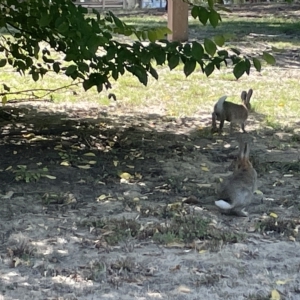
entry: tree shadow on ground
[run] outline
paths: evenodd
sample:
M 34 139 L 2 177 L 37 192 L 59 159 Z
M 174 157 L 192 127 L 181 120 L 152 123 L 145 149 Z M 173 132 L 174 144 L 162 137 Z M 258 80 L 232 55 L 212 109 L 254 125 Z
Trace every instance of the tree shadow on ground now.
M 295 204 L 297 195 L 293 189 L 298 177 L 282 185 L 281 189 L 274 191 L 273 184 L 283 166 L 293 161 L 296 155 L 294 149 L 278 152 L 281 156 L 271 158 L 272 162 L 276 161 L 279 165 L 272 165 L 266 154 L 268 149 L 282 148 L 273 137 L 274 132 L 255 131 L 255 118 L 265 118 L 261 115 L 253 115 L 248 125 L 248 135 L 237 132 L 231 135 L 211 135 L 210 130 L 210 115 L 193 118 L 172 118 L 155 115 L 115 115 L 103 116 L 101 108 L 60 110 L 54 113 L 49 110 L 33 109 L 24 105 L 20 107 L 7 106 L 1 122 L 1 138 L 0 150 L 3 158 L 0 162 L 1 200 L 0 224 L 2 240 L 0 252 L 8 255 L 0 262 L 2 273 L 7 274 L 0 281 L 7 295 L 16 295 L 21 292 L 39 299 L 56 295 L 76 295 L 77 299 L 87 299 L 87 294 L 108 295 L 128 294 L 126 289 L 138 293 L 145 287 L 158 288 L 164 276 L 154 277 L 149 269 L 153 261 L 151 254 L 158 250 L 152 240 L 163 245 L 173 243 L 179 247 L 197 247 L 197 252 L 206 249 L 218 252 L 221 244 L 233 244 L 244 241 L 245 226 L 258 226 L 263 232 L 277 228 L 279 238 L 284 239 L 287 235 L 281 235 L 283 228 L 290 234 L 293 224 L 282 222 L 282 228 L 272 223 L 259 223 L 261 214 L 270 210 L 270 202 L 256 205 L 248 222 L 227 216 L 222 216 L 214 206 L 215 184 L 220 177 L 228 173 L 238 151 L 237 147 L 239 138 L 251 143 L 251 158 L 263 184 L 259 189 L 269 197 L 274 197 L 273 209 L 280 210 L 285 196 L 285 207 Z M 191 206 L 183 207 L 183 199 L 196 199 L 196 209 Z M 206 242 L 199 247 L 188 243 L 196 238 Z M 290 218 L 299 213 L 297 208 L 284 211 Z M 12 267 L 16 271 L 12 281 L 8 275 Z M 161 264 L 168 262 L 163 255 L 163 260 L 155 259 L 155 263 Z M 138 289 L 132 286 L 132 281 L 140 279 Z M 191 260 L 180 257 L 180 264 L 187 264 Z M 171 261 L 177 263 L 179 257 L 175 251 Z M 72 283 L 80 281 L 82 285 L 72 288 Z M 213 226 L 208 233 L 208 223 L 208 219 Z M 170 231 L 165 231 L 169 224 L 173 224 Z M 183 271 L 179 273 L 186 278 L 187 274 Z M 168 295 L 169 285 L 163 292 Z M 133 299 L 130 295 L 121 299 Z M 41 291 L 38 286 L 46 287 Z

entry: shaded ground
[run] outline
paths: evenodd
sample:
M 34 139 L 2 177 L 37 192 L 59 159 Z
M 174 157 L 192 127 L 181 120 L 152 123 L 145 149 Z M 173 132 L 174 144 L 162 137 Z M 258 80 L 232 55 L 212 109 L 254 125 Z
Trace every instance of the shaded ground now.
M 269 299 L 272 292 L 275 299 L 300 299 L 300 257 L 298 237 L 299 219 L 299 146 L 300 136 L 297 128 L 278 132 L 271 128 L 260 128 L 261 115 L 252 113 L 247 128 L 249 133 L 228 135 L 228 123 L 223 136 L 211 136 L 210 131 L 210 108 L 201 108 L 195 117 L 177 119 L 161 116 L 153 109 L 153 113 L 130 113 L 119 109 L 117 104 L 108 108 L 90 106 L 85 103 L 72 107 L 41 103 L 7 106 L 1 113 L 0 149 L 2 156 L 0 163 L 1 200 L 0 223 L 0 294 L 7 299 Z M 259 192 L 249 210 L 249 218 L 240 218 L 222 215 L 214 206 L 216 185 L 222 177 L 230 174 L 231 164 L 236 157 L 239 138 L 247 140 L 251 143 L 251 159 L 259 175 Z
M 298 250 L 299 198 L 299 159 L 297 134 L 277 133 L 270 129 L 257 133 L 255 119 L 252 115 L 248 129 L 251 133 L 244 135 L 237 133 L 232 136 L 210 136 L 209 131 L 209 114 L 204 113 L 198 118 L 174 119 L 156 116 L 124 116 L 119 118 L 111 112 L 104 118 L 102 109 L 93 107 L 86 111 L 79 107 L 71 109 L 59 108 L 50 104 L 35 107 L 7 108 L 15 118 L 1 123 L 2 132 L 0 173 L 1 189 L 1 292 L 5 299 L 195 299 L 202 295 L 207 299 L 266 299 L 275 287 L 287 299 L 300 299 L 299 277 L 300 255 Z M 257 195 L 255 203 L 249 208 L 250 218 L 237 218 L 221 215 L 213 205 L 215 185 L 219 178 L 229 173 L 228 169 L 237 152 L 237 141 L 240 137 L 249 140 L 252 146 L 252 160 L 259 174 L 259 189 L 264 195 Z M 32 182 L 34 174 L 50 176 Z M 66 112 L 52 116 L 53 108 Z M 20 171 L 19 165 L 27 165 L 26 171 Z M 186 198 L 189 204 L 182 204 Z M 26 176 L 30 182 L 25 184 Z

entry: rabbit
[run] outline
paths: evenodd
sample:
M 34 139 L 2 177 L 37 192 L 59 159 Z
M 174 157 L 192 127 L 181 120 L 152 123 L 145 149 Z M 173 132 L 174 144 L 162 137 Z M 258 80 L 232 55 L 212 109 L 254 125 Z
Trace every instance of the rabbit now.
M 225 120 L 230 122 L 230 132 L 232 132 L 233 123 L 237 123 L 241 124 L 242 133 L 246 133 L 245 128 L 245 122 L 248 117 L 248 111 L 251 109 L 250 100 L 254 90 L 249 89 L 248 94 L 246 91 L 242 91 L 241 96 L 242 104 L 237 104 L 230 102 L 225 101 L 227 98 L 227 96 L 222 96 L 214 106 L 214 111 L 212 114 L 212 132 L 217 132 L 217 127 L 216 120 L 220 121 L 219 129 L 219 133 L 222 132 L 223 125 Z
M 227 213 L 231 213 L 235 214 L 239 216 L 248 216 L 248 213 L 243 209 L 250 204 L 254 196 L 254 192 L 257 188 L 257 173 L 249 160 L 249 155 L 250 149 L 248 143 L 240 143 L 239 150 L 239 156 L 236 162 L 235 169 L 233 172 L 233 174 L 226 178 L 219 188 L 218 193 L 218 199 L 220 200 L 215 201 L 215 205 L 219 207 L 223 212 Z

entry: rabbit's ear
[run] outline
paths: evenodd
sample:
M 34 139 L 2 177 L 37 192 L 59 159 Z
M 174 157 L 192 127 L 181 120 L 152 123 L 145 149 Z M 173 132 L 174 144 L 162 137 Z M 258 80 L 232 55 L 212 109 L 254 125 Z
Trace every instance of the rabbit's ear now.
M 249 103 L 253 93 L 253 89 L 249 89 L 248 93 L 246 93 L 246 102 Z
M 246 91 L 242 91 L 241 96 L 241 98 L 243 102 L 246 101 L 247 96 L 247 92 Z
M 248 143 L 245 142 L 245 143 L 240 142 L 240 143 L 239 147 L 240 151 L 239 155 L 240 159 L 244 160 L 245 159 L 249 159 L 250 149 Z
M 244 159 L 249 159 L 250 149 L 249 145 L 248 144 L 247 142 L 246 144 L 245 142 L 243 151 Z

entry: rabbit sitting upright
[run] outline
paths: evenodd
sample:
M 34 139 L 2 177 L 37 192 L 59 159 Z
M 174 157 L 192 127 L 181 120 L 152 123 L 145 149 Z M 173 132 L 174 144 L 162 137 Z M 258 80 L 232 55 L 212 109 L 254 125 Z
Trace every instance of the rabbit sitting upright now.
M 218 200 L 214 202 L 220 209 L 226 213 L 233 213 L 239 216 L 246 216 L 249 214 L 243 209 L 250 204 L 253 198 L 254 191 L 256 190 L 257 182 L 257 173 L 249 160 L 249 153 L 250 151 L 248 143 L 240 143 L 239 156 L 236 162 L 235 170 L 234 170 L 233 174 L 226 178 L 222 184 L 218 192 Z
M 251 109 L 250 100 L 254 90 L 249 89 L 248 94 L 246 91 L 242 91 L 241 96 L 242 104 L 237 104 L 230 102 L 224 101 L 228 98 L 225 96 L 221 97 L 215 105 L 214 107 L 214 111 L 212 114 L 212 130 L 213 132 L 217 131 L 216 120 L 220 121 L 219 128 L 219 132 L 221 132 L 224 124 L 224 120 L 230 122 L 230 132 L 232 132 L 233 123 L 237 123 L 240 124 L 243 131 L 245 134 L 245 122 L 248 117 L 248 111 Z

